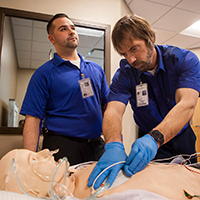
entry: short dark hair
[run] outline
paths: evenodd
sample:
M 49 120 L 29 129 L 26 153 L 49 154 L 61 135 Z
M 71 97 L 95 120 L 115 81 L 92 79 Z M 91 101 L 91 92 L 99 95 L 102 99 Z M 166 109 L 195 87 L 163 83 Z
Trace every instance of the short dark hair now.
M 153 46 L 155 41 L 155 32 L 152 28 L 150 24 L 143 18 L 133 14 L 131 15 L 126 15 L 119 20 L 115 25 L 112 32 L 112 42 L 114 47 L 116 51 L 124 45 L 125 45 L 130 42 L 134 39 L 137 39 L 144 40 L 147 45 L 149 46 Z
M 49 35 L 50 32 L 51 27 L 52 29 L 52 24 L 55 19 L 66 17 L 66 18 L 70 19 L 66 14 L 62 13 L 57 13 L 59 14 L 54 15 L 50 20 L 48 23 L 46 29 L 47 27 L 47 32 Z

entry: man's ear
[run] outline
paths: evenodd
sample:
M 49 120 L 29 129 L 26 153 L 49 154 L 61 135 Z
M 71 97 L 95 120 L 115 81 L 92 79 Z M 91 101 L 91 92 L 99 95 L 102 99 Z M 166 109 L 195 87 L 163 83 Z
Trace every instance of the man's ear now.
M 53 35 L 51 34 L 49 34 L 48 37 L 49 41 L 53 44 L 55 43 L 55 40 Z
M 152 36 L 152 41 L 155 45 L 155 36 Z

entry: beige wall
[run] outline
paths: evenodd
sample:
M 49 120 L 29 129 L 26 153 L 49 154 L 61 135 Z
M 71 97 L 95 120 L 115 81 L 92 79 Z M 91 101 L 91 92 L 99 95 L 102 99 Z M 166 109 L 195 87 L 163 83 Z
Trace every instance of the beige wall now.
M 23 139 L 22 135 L 15 135 L 9 134 L 9 136 L 5 134 L 1 134 L 3 135 L 0 135 L 0 159 L 9 151 L 13 149 L 13 148 L 18 149 L 24 148 L 23 147 Z
M 193 117 L 191 121 L 193 131 L 194 131 L 197 138 L 196 143 L 196 150 L 199 154 L 200 152 L 200 98 L 199 96 L 198 100 L 194 113 Z M 200 50 L 199 48 L 197 49 L 191 49 L 198 57 L 200 60 Z M 199 158 L 198 156 L 197 161 L 200 162 L 200 157 Z
M 64 12 L 70 16 L 71 18 L 100 23 L 111 25 L 111 30 L 118 19 L 124 15 L 131 12 L 130 11 L 123 0 L 72 0 L 74 1 L 68 0 L 57 0 L 59 1 L 51 0 L 33 0 L 35 1 L 29 0 L 0 0 L 0 6 L 10 8 L 35 12 L 54 15 L 56 13 L 60 12 Z M 124 143 L 128 152 L 131 144 L 135 138 L 135 125 L 133 121 L 132 114 L 131 110 L 129 105 L 123 119 L 123 125 Z M 114 51 L 111 46 L 111 79 L 119 65 L 120 56 Z M 22 86 L 26 87 L 26 83 L 27 76 L 31 77 L 31 71 L 29 75 L 26 74 L 29 72 L 20 70 L 18 72 L 18 88 Z M 23 98 L 22 96 L 24 95 L 22 89 L 19 90 L 21 91 L 17 90 L 17 101 L 21 102 Z
M 195 109 L 194 115 L 191 121 L 191 124 L 194 126 L 200 126 L 200 97 L 199 97 L 196 108 Z M 199 48 L 197 49 L 191 49 L 191 51 L 193 51 L 198 57 L 200 60 L 200 49 Z M 200 138 L 199 139 L 200 141 Z
M 12 30 L 11 29 L 10 21 L 7 17 L 6 20 L 4 31 L 2 47 L 1 66 L 1 86 L 0 84 L 1 90 L 1 94 L 0 98 L 2 111 L 3 116 L 1 117 L 3 118 L 0 122 L 2 126 L 6 124 L 2 124 L 1 122 L 6 120 L 5 118 L 7 118 L 6 114 L 3 109 L 8 109 L 9 98 L 10 99 L 14 99 L 16 98 L 17 86 L 17 61 L 15 52 L 15 48 L 13 40 Z

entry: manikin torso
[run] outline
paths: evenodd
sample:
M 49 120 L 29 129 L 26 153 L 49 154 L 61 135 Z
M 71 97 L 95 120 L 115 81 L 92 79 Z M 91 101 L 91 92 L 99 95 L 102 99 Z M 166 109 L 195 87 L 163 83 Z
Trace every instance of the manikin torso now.
M 134 175 L 126 181 L 118 186 L 112 188 L 102 192 L 99 196 L 108 195 L 125 191 L 132 189 L 140 189 L 149 191 L 161 195 L 170 199 L 182 200 L 187 198 L 184 194 L 184 190 L 192 194 L 199 194 L 200 182 L 200 170 L 193 168 L 175 164 L 171 165 L 151 163 L 143 170 Z M 17 184 L 13 172 L 10 173 L 8 181 L 6 185 L 5 182 L 10 164 L 13 157 L 15 160 L 16 166 L 19 178 L 21 182 L 29 193 L 33 195 L 38 194 L 41 196 L 49 196 L 49 187 L 52 175 L 57 164 L 48 150 L 44 150 L 38 153 L 22 149 L 24 150 L 14 150 L 5 155 L 0 161 L 0 167 L 1 171 L 0 176 L 0 189 L 19 193 L 23 193 Z M 74 196 L 81 199 L 89 197 L 92 193 L 92 189 L 87 187 L 88 178 L 96 163 L 77 170 L 72 167 L 70 168 L 71 174 L 66 180 L 66 186 Z M 63 162 L 58 169 L 54 181 L 62 184 L 63 182 L 65 164 Z M 59 186 L 56 186 L 54 191 L 59 192 L 60 190 Z

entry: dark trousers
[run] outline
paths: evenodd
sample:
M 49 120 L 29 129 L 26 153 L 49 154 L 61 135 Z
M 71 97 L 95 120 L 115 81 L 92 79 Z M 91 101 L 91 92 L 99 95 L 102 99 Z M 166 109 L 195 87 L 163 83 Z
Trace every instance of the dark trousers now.
M 188 125 L 188 127 L 181 132 L 183 133 L 181 133 L 159 148 L 155 158 L 154 159 L 154 160 L 158 159 L 169 158 L 176 155 L 181 155 L 185 154 L 190 155 L 196 153 L 195 145 L 196 139 L 196 137 L 190 125 Z M 143 132 L 140 128 L 138 136 L 141 137 L 145 134 L 147 133 L 145 132 Z M 194 157 L 190 160 L 192 164 L 197 162 L 197 158 L 195 157 Z M 172 160 L 168 160 L 169 163 Z M 164 162 L 166 162 L 165 160 Z
M 57 162 L 60 158 L 67 157 L 68 160 L 71 166 L 72 165 L 89 161 L 98 161 L 101 156 L 104 152 L 104 144 L 105 144 L 104 140 L 100 137 L 95 139 L 91 139 L 91 140 L 65 136 L 63 135 L 59 135 L 49 130 L 45 130 L 43 134 L 44 134 L 43 146 L 42 149 L 46 148 L 50 150 L 54 150 L 59 149 L 59 152 L 53 155 Z

